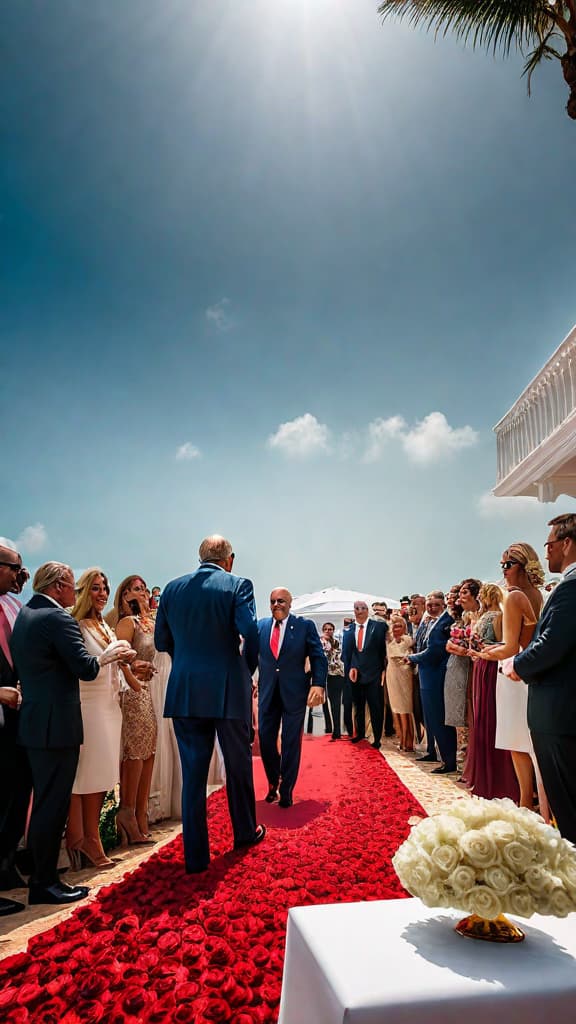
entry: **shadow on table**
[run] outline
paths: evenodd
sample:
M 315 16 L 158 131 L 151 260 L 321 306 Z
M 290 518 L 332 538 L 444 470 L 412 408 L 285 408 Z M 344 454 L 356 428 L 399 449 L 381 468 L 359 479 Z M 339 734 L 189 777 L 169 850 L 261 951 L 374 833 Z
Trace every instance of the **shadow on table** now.
M 552 972 L 566 976 L 574 972 L 575 960 L 558 942 L 545 932 L 522 921 L 521 926 L 526 935 L 525 941 L 517 944 L 500 944 L 460 936 L 454 929 L 456 918 L 440 916 L 434 919 L 410 923 L 402 933 L 402 938 L 412 945 L 418 955 L 429 962 L 467 978 L 480 981 L 496 981 L 508 988 L 519 977 L 530 982 L 529 989 L 538 988 L 538 980 Z

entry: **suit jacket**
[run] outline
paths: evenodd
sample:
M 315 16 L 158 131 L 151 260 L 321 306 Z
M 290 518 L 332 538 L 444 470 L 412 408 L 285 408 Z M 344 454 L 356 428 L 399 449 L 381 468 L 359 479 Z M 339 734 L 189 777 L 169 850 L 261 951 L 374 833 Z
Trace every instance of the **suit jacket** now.
M 244 658 L 240 652 L 241 636 L 247 640 L 256 629 L 256 613 L 252 581 L 232 574 L 211 563 L 203 563 L 197 571 L 171 581 L 163 591 L 156 617 L 155 645 L 158 650 L 168 652 L 173 660 L 167 686 L 164 717 L 185 717 L 251 720 L 251 675 Z
M 447 663 L 449 655 L 445 648 L 450 636 L 450 630 L 454 620 L 446 610 L 437 620 L 430 630 L 424 647 L 420 652 L 409 656 L 410 662 L 418 667 L 420 690 L 438 689 L 443 687 Z
M 77 622 L 71 615 L 41 594 L 35 594 L 19 613 L 14 625 L 10 641 L 10 647 L 22 692 L 22 703 L 19 715 L 19 741 L 26 747 L 52 749 L 81 745 L 83 734 L 79 687 L 79 678 L 90 682 L 97 676 L 100 668 L 97 658 L 88 654 Z
M 278 684 L 283 707 L 287 712 L 294 713 L 305 710 L 309 692 L 311 686 L 326 687 L 328 664 L 315 624 L 312 620 L 290 614 L 287 620 L 282 644 L 277 661 L 269 648 L 273 617 L 268 617 L 258 621 L 258 661 L 259 675 L 258 688 L 260 709 L 265 710 L 270 706 L 275 690 Z M 305 671 L 306 658 L 310 659 L 311 675 Z
M 515 671 L 528 686 L 528 724 L 530 729 L 535 732 L 559 735 L 576 735 L 576 572 L 556 586 L 543 609 L 530 644 L 514 658 Z
M 376 682 L 380 683 L 386 664 L 386 637 L 389 624 L 372 619 L 368 619 L 365 624 L 365 630 L 362 651 L 358 651 L 356 643 L 356 633 L 355 622 L 348 626 L 343 635 L 342 654 L 347 679 L 351 668 L 356 668 L 358 672 L 358 683 L 369 684 Z

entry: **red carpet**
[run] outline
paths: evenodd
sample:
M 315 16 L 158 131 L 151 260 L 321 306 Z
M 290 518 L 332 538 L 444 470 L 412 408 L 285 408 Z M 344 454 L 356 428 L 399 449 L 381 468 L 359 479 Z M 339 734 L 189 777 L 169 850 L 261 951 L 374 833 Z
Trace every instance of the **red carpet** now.
M 332 743 L 326 738 L 305 738 L 302 765 L 294 807 L 284 811 L 261 800 L 268 789 L 259 759 L 255 763 L 258 818 L 270 827 L 264 843 L 243 853 L 230 852 L 232 838 L 224 791 L 217 792 L 208 801 L 213 862 L 205 876 L 185 876 L 181 838 L 172 841 L 118 884 L 104 888 L 92 903 L 78 909 L 68 920 L 31 940 L 28 951 L 0 962 L 0 1021 L 12 1024 L 163 1024 L 172 1021 L 188 1024 L 268 1024 L 278 1018 L 287 909 L 299 905 L 393 898 L 405 895 L 391 866 L 391 857 L 409 832 L 408 817 L 425 813 L 379 754 L 364 743 L 353 747 L 346 739 Z

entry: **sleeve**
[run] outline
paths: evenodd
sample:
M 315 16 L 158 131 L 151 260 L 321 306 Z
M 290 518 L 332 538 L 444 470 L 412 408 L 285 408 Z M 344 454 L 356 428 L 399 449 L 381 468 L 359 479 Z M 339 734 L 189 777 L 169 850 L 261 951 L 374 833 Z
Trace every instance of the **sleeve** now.
M 66 612 L 55 611 L 54 615 L 50 615 L 51 639 L 58 653 L 70 671 L 79 679 L 90 681 L 96 678 L 100 670 L 100 665 L 97 658 L 88 653 L 77 621 Z
M 576 649 L 576 632 L 574 628 L 574 588 L 576 584 L 571 583 L 557 587 L 544 609 L 541 627 L 536 638 L 529 644 L 527 648 L 514 658 L 514 670 L 521 678 L 531 682 L 537 682 L 537 676 L 553 668 Z
M 240 579 L 235 593 L 234 620 L 238 633 L 246 639 L 253 635 L 253 631 L 257 623 L 256 614 L 256 608 L 254 596 L 253 585 L 249 579 Z
M 172 657 L 174 653 L 174 642 L 172 633 L 165 613 L 166 601 L 166 596 L 164 593 L 161 597 L 156 616 L 154 635 L 154 644 L 157 651 L 166 652 Z
M 328 662 L 325 654 L 315 625 L 311 620 L 307 620 L 306 647 L 308 657 L 310 661 L 311 670 L 312 674 L 311 685 L 325 688 L 327 680 Z

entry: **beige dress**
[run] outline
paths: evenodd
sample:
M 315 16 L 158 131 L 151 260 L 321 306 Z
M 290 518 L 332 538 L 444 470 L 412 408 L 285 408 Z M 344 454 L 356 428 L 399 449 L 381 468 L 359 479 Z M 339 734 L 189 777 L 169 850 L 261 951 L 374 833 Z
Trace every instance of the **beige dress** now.
M 150 684 L 140 681 L 141 691 L 137 692 L 129 688 L 122 692 L 122 760 L 140 759 L 146 760 L 155 753 L 157 738 L 157 721 L 150 690 Z M 137 653 L 137 659 L 153 662 L 155 654 L 153 629 L 150 633 L 143 631 L 137 618 L 134 618 L 134 636 L 131 645 Z
M 116 664 L 108 664 L 101 668 L 96 678 L 89 682 L 80 681 L 80 696 L 84 738 L 80 750 L 78 765 L 72 792 L 76 795 L 107 792 L 114 789 L 119 780 L 122 715 L 120 707 L 118 669 Z M 79 623 L 86 648 L 90 654 L 96 657 L 102 654 L 105 644 L 86 619 Z
M 403 635 L 398 642 L 391 638 L 387 644 L 387 653 L 388 663 L 386 671 L 386 679 L 389 701 L 393 713 L 400 714 L 411 714 L 413 710 L 413 670 L 411 665 L 405 663 L 405 658 L 412 652 L 413 642 L 411 636 Z

